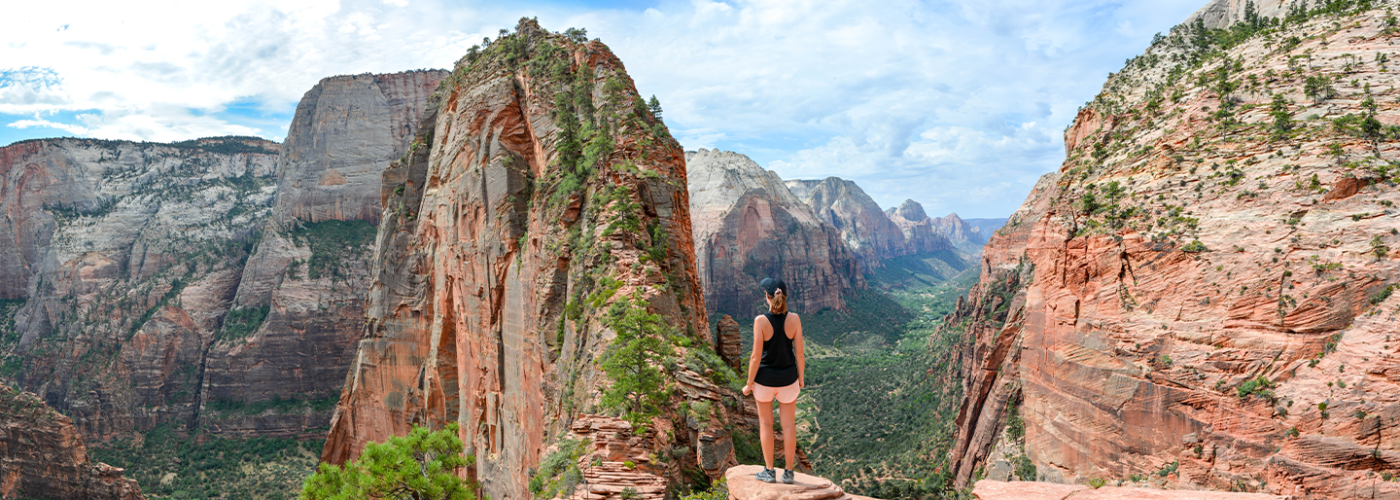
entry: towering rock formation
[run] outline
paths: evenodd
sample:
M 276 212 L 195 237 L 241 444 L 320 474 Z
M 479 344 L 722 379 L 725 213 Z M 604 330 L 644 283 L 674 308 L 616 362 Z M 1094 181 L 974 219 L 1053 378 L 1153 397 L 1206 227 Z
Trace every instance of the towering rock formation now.
M 1141 477 L 1171 488 L 1259 491 L 1302 498 L 1392 498 L 1400 495 L 1400 484 L 1389 480 L 1400 468 L 1400 443 L 1394 439 L 1400 414 L 1400 384 L 1395 376 L 1400 318 L 1399 202 L 1396 136 L 1381 125 L 1400 123 L 1395 73 L 1388 70 L 1395 19 L 1387 10 L 1342 2 L 1291 17 L 1284 23 L 1240 26 L 1231 38 L 1181 26 L 1115 75 L 1066 132 L 1067 160 L 1059 172 L 1044 177 L 1021 208 L 992 239 L 982 260 L 982 281 L 943 326 L 966 332 L 970 347 L 964 355 L 967 388 L 954 455 L 960 482 L 1006 461 L 1033 466 L 1037 477 L 1060 482 Z
M 36 396 L 0 384 L 0 498 L 43 498 L 59 500 L 140 500 L 144 498 L 136 482 L 122 477 L 122 470 L 102 463 L 92 463 L 88 459 L 83 441 L 68 418 L 52 410 Z
M 921 205 L 913 200 L 907 200 L 898 207 L 893 207 L 885 211 L 886 216 L 903 232 L 909 252 L 914 254 L 934 252 L 948 249 L 950 244 L 963 251 L 974 254 L 978 253 L 985 239 L 977 228 L 966 223 L 954 213 L 946 217 L 929 218 Z
M 840 233 L 816 217 L 810 207 L 796 197 L 774 172 L 765 170 L 741 153 L 701 149 L 686 153 L 687 177 L 697 262 L 709 314 L 726 313 L 748 319 L 764 310 L 763 293 L 757 284 L 768 276 L 780 276 L 794 289 L 790 290 L 793 310 L 813 313 L 825 309 L 844 309 L 844 294 L 864 284 L 856 259 L 842 242 Z
M 202 393 L 206 409 L 202 424 L 222 432 L 281 434 L 322 427 L 330 418 L 363 327 L 365 297 L 369 290 L 375 228 L 381 213 L 380 183 L 385 168 L 409 150 L 429 94 L 449 72 L 435 70 L 379 75 L 338 76 L 324 79 L 304 95 L 281 150 L 277 197 L 262 238 L 244 267 L 231 312 L 218 342 L 209 348 Z M 286 410 L 248 414 L 242 407 L 281 400 Z
M 840 231 L 842 240 L 859 258 L 864 268 L 868 270 L 880 267 L 882 259 L 910 254 L 910 250 L 903 233 L 884 213 L 874 201 L 855 182 L 834 177 L 821 180 L 792 180 L 785 182 L 793 194 L 807 203 L 823 221 Z
M 385 171 L 381 194 L 385 211 L 377 237 L 365 330 L 332 423 L 323 458 L 338 463 L 358 455 L 365 443 L 407 432 L 413 424 L 457 423 L 468 451 L 477 457 L 476 475 L 491 498 L 528 498 L 530 484 L 553 489 L 561 480 L 542 470 L 531 484 L 531 473 L 550 449 L 571 450 L 559 436 L 593 435 L 593 429 L 615 429 L 598 436 L 603 447 L 581 452 L 578 460 L 589 491 L 620 493 L 609 481 L 648 485 L 643 498 L 661 498 L 648 475 L 671 485 L 682 480 L 681 469 L 702 469 L 715 478 L 733 459 L 725 415 L 742 406 L 724 378 L 733 374 L 713 352 L 694 256 L 683 150 L 647 111 L 620 62 L 602 43 L 547 32 L 523 18 L 515 33 L 501 36 L 484 51 L 468 53 L 429 100 L 418 136 L 408 154 Z M 673 388 L 659 418 L 646 418 L 647 431 L 580 413 L 610 410 L 598 393 L 612 384 L 597 363 L 619 331 L 647 336 L 655 328 L 683 363 L 663 361 L 665 387 Z
M 306 95 L 284 146 L 254 138 L 213 138 L 167 145 L 78 139 L 28 141 L 0 149 L 0 206 L 9 217 L 0 217 L 0 376 L 13 379 L 71 417 L 88 439 L 103 439 L 170 423 L 182 430 L 248 434 L 318 433 L 328 421 L 361 329 L 375 221 L 381 212 L 377 178 L 390 161 L 407 150 L 428 93 L 447 72 L 420 72 L 328 78 Z
M 257 236 L 256 229 L 271 211 L 278 144 L 252 138 L 214 138 L 168 145 L 78 139 L 30 140 L 0 149 L 0 205 L 7 216 L 0 219 L 0 238 L 16 237 L 0 247 L 6 297 L 24 302 L 0 309 L 0 327 L 9 330 L 0 335 L 1 376 L 18 382 L 70 417 L 85 437 L 98 438 L 168 422 L 193 427 L 198 416 L 202 360 L 238 287 L 241 266 Z

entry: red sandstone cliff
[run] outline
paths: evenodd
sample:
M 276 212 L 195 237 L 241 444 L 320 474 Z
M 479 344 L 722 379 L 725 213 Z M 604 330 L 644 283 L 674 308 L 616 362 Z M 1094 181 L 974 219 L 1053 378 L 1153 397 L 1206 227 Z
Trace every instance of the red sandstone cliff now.
M 1400 329 L 1400 294 L 1389 293 L 1400 280 L 1399 172 L 1400 144 L 1392 131 L 1369 133 L 1361 128 L 1372 109 L 1382 125 L 1400 122 L 1387 56 L 1395 35 L 1384 9 L 1319 16 L 1246 40 L 1192 68 L 1191 30 L 1181 28 L 1115 75 L 1066 132 L 1067 160 L 1058 173 L 1047 175 L 984 250 L 981 281 L 943 326 L 965 332 L 970 344 L 964 355 L 966 388 L 954 453 L 960 483 L 983 474 L 1010 474 L 1007 464 L 1028 460 L 1040 479 L 1061 482 L 1138 479 L 1168 488 L 1259 491 L 1301 498 L 1393 498 L 1400 495 L 1400 442 L 1395 439 L 1400 411 Z M 1017 426 L 1005 425 L 1014 408 Z
M 763 295 L 757 283 L 768 276 L 780 276 L 792 287 L 790 303 L 794 310 L 812 313 L 825 309 L 845 309 L 844 295 L 865 285 L 855 257 L 841 240 L 839 232 L 818 218 L 806 204 L 793 195 L 776 173 L 764 170 L 743 154 L 703 149 L 696 152 L 687 152 L 687 181 L 695 242 L 695 253 L 709 314 L 723 313 L 748 318 L 764 311 Z
M 477 456 L 475 475 L 492 498 L 526 498 L 529 473 L 558 437 L 571 431 L 582 413 L 600 411 L 597 392 L 608 383 L 595 362 L 614 336 L 601 317 L 609 307 L 627 308 L 627 297 L 637 296 L 695 350 L 711 345 L 701 289 L 695 266 L 683 150 L 645 109 L 620 61 L 602 43 L 578 41 L 544 31 L 534 21 L 522 20 L 515 33 L 499 38 L 484 52 L 464 58 L 429 101 L 421 130 L 408 154 L 385 171 L 381 197 L 385 208 L 374 255 L 366 324 L 322 458 L 340 463 L 357 455 L 366 443 L 407 432 L 412 424 L 458 422 L 469 452 Z M 681 481 L 680 469 L 700 467 L 715 477 L 733 460 L 728 432 L 721 424 L 738 401 L 732 391 L 680 365 L 666 367 L 673 409 L 702 403 L 714 413 L 655 419 L 649 433 L 624 439 L 625 445 L 673 457 L 660 462 L 645 455 L 634 471 L 671 485 Z M 599 471 L 584 463 L 584 475 L 623 467 L 618 458 L 636 454 L 610 448 L 595 450 Z M 633 477 L 625 480 L 654 486 L 652 479 Z M 590 488 L 609 484 L 605 473 Z M 644 498 L 660 498 L 649 485 Z
M 37 397 L 0 384 L 0 498 L 45 498 L 57 500 L 140 500 L 144 498 L 136 481 L 122 478 L 122 470 L 103 463 L 93 463 L 88 460 L 83 440 L 74 427 L 70 419 L 49 408 Z

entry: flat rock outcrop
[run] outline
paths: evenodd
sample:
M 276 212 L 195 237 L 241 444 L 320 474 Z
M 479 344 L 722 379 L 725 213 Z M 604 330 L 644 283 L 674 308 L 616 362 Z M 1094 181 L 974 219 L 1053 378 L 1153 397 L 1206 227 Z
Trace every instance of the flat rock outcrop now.
M 612 343 L 619 314 L 650 315 L 675 349 L 676 361 L 665 364 L 665 382 L 675 389 L 639 446 L 672 457 L 646 470 L 673 485 L 683 480 L 681 469 L 699 467 L 716 478 L 733 459 L 726 414 L 739 406 L 733 387 L 716 383 L 726 368 L 715 354 L 694 358 L 689 351 L 713 347 L 694 257 L 684 152 L 661 123 L 650 115 L 618 58 L 603 44 L 544 31 L 535 21 L 523 18 L 515 31 L 464 57 L 428 102 L 414 147 L 385 171 L 381 194 L 384 210 L 372 261 L 366 324 L 331 425 L 322 459 L 336 464 L 356 457 L 367 443 L 407 433 L 414 424 L 458 423 L 467 451 L 478 457 L 474 475 L 491 498 L 528 498 L 531 475 L 547 451 L 590 409 L 602 408 L 600 393 L 612 384 L 597 362 Z M 715 360 L 696 373 L 679 360 Z M 607 492 L 607 480 L 588 483 Z
M 725 475 L 730 500 L 867 500 L 871 498 L 847 493 L 838 485 L 827 479 L 799 472 L 794 473 L 794 484 L 785 484 L 781 482 L 767 483 L 758 480 L 755 475 L 764 468 L 760 465 L 741 465 L 730 468 Z
M 83 440 L 69 418 L 54 411 L 36 396 L 0 384 L 0 498 L 45 498 L 57 500 L 140 500 L 145 498 L 136 482 L 122 477 L 122 470 L 103 463 L 93 463 L 88 460 Z
M 983 480 L 977 482 L 972 491 L 973 498 L 980 500 L 1283 500 L 1287 497 L 1257 493 L 1240 493 L 1205 491 L 1167 490 L 1113 486 L 1104 486 L 1096 489 L 1081 485 L 1071 485 L 1051 483 L 1018 481 L 1010 482 Z
M 792 287 L 790 301 L 793 310 L 813 313 L 825 309 L 845 309 L 844 295 L 865 284 L 855 256 L 842 241 L 840 232 L 817 217 L 809 206 L 797 198 L 774 172 L 765 170 L 741 153 L 703 149 L 686 153 L 688 186 L 696 257 L 709 314 L 724 313 L 748 319 L 764 310 L 763 294 L 757 283 L 766 277 L 780 276 Z
M 1331 15 L 1317 10 L 1267 34 L 1253 36 L 1192 67 L 1191 28 L 1181 27 L 1115 75 L 1066 132 L 1067 159 L 1059 172 L 1044 177 L 1016 214 L 993 236 L 982 257 L 982 279 L 943 327 L 966 333 L 965 390 L 953 456 L 960 483 L 1003 462 L 1020 463 L 1028 478 L 1067 483 L 1140 477 L 1164 489 L 1240 490 L 1301 498 L 1388 498 L 1400 496 L 1396 417 L 1400 417 L 1400 379 L 1396 379 L 1396 324 L 1400 324 L 1400 232 L 1400 177 L 1391 163 L 1400 153 L 1395 136 L 1365 132 L 1362 123 L 1400 123 L 1387 56 L 1393 35 L 1385 8 Z M 1304 71 L 1289 68 L 1304 53 L 1313 61 Z

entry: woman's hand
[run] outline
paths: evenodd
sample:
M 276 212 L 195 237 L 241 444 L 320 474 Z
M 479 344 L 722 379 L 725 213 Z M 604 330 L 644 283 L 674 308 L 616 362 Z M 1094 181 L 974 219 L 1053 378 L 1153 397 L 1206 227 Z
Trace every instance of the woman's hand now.
M 752 384 L 746 384 L 742 389 L 742 394 L 745 396 L 751 395 L 750 394 L 752 390 Z
M 799 388 L 805 388 L 805 378 L 800 377 L 798 381 Z

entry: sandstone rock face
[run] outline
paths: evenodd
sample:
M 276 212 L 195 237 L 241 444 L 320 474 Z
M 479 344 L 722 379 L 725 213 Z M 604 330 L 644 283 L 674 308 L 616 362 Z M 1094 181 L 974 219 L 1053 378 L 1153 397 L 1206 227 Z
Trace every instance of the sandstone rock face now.
M 385 209 L 373 257 L 366 326 L 333 419 L 322 459 L 339 463 L 357 456 L 365 443 L 408 432 L 413 424 L 458 423 L 469 453 L 477 457 L 476 475 L 491 498 L 528 498 L 527 481 L 553 440 L 570 431 L 581 412 L 599 406 L 599 391 L 610 384 L 597 362 L 615 335 L 608 310 L 646 309 L 660 316 L 681 353 L 713 346 L 694 258 L 683 150 L 644 108 L 620 61 L 599 41 L 579 43 L 523 19 L 516 32 L 498 39 L 483 53 L 464 58 L 427 106 L 415 149 L 385 171 L 381 195 Z M 677 458 L 648 470 L 671 485 L 681 480 L 680 468 L 701 465 L 729 440 L 723 415 L 738 405 L 738 395 L 677 363 L 665 371 L 675 390 L 664 415 L 647 426 L 656 433 L 639 445 Z M 711 405 L 712 412 L 680 417 L 677 408 Z M 732 459 L 732 454 L 711 462 L 716 477 Z
M 908 252 L 915 254 L 929 253 L 948 249 L 951 245 L 968 253 L 975 254 L 979 252 L 986 239 L 978 228 L 969 224 L 954 213 L 945 217 L 929 218 L 920 204 L 912 200 L 907 200 L 898 207 L 893 207 L 885 211 L 887 217 L 901 230 L 904 235 Z
M 1188 17 L 1184 24 L 1189 25 L 1199 20 L 1208 28 L 1224 28 L 1245 20 L 1247 8 L 1251 2 L 1256 13 L 1262 17 L 1275 18 L 1286 15 L 1289 8 L 1297 5 L 1289 0 L 1211 0 L 1202 8 Z
M 389 163 L 409 150 L 429 94 L 449 72 L 434 70 L 381 75 L 340 76 L 324 79 L 303 97 L 282 149 L 276 201 L 262 238 L 245 265 L 233 303 L 233 316 L 248 321 L 225 320 L 225 335 L 207 351 L 202 395 L 205 406 L 201 424 L 218 431 L 251 434 L 290 434 L 321 427 L 329 421 L 363 329 L 375 227 L 381 213 L 380 180 Z M 284 401 L 275 411 L 250 414 L 242 408 L 271 401 Z
M 830 177 L 822 180 L 792 180 L 785 182 L 793 194 L 807 203 L 824 222 L 840 231 L 842 240 L 859 258 L 864 268 L 869 269 L 881 267 L 880 261 L 885 258 L 907 255 L 909 250 L 902 232 L 864 191 L 852 181 Z
M 901 206 L 884 211 L 854 182 L 834 177 L 821 180 L 793 180 L 786 183 L 793 193 L 808 204 L 824 222 L 840 231 L 843 242 L 857 255 L 864 271 L 881 267 L 884 259 L 952 250 L 954 246 L 947 233 L 940 232 L 941 219 L 929 219 L 919 203 L 908 200 Z
M 764 469 L 762 465 L 741 465 L 730 468 L 726 473 L 726 481 L 729 492 L 729 498 L 733 500 L 859 500 L 871 498 L 845 493 L 841 487 L 826 479 L 797 472 L 793 484 L 785 484 L 781 482 L 767 483 L 758 480 L 755 475 Z
M 417 118 L 427 95 L 419 89 L 433 86 L 446 72 L 413 72 L 389 75 L 330 78 L 308 93 L 293 124 L 291 147 L 252 138 L 213 138 L 168 145 L 69 139 L 22 142 L 0 150 L 0 204 L 9 216 L 0 219 L 0 239 L 13 238 L 14 245 L 0 245 L 0 297 L 23 301 L 21 307 L 0 306 L 0 354 L 16 380 L 71 417 L 85 437 L 99 440 L 172 422 L 178 429 L 241 434 L 316 435 L 329 419 L 362 327 L 374 228 L 380 209 L 378 177 L 391 160 L 410 148 L 403 117 Z M 325 175 L 345 177 L 345 181 L 319 185 L 305 179 Z M 368 220 L 337 220 L 372 213 Z M 418 122 L 409 121 L 410 137 Z
M 726 363 L 735 370 L 740 371 L 744 368 L 740 366 L 742 359 L 742 339 L 740 326 L 732 317 L 726 314 L 721 317 L 717 324 L 717 352 Z
M 972 492 L 974 498 L 978 500 L 1138 500 L 1282 500 L 1287 497 L 1256 493 L 1237 493 L 1202 491 L 1161 490 L 1143 488 L 1108 486 L 1093 489 L 1086 486 L 1023 481 L 1009 482 L 983 480 L 977 482 Z
M 11 316 L 0 321 L 0 355 L 7 368 L 4 373 L 70 417 L 89 440 L 172 421 L 180 426 L 193 425 L 198 418 L 201 362 L 237 289 L 242 261 L 256 239 L 256 227 L 270 214 L 278 144 L 251 138 L 215 138 L 167 145 L 72 139 L 26 141 L 0 149 L 0 205 L 5 213 L 0 234 L 16 235 L 18 246 L 0 246 L 1 260 L 22 265 L 4 267 L 7 296 L 23 299 L 22 307 L 2 309 Z
M 1197 87 L 1197 75 L 1213 72 L 1218 83 L 1223 57 L 1171 79 L 1169 66 L 1148 62 L 1169 59 L 1186 46 L 1168 38 L 1113 78 L 1065 135 L 1069 158 L 1058 173 L 1044 177 L 1018 212 L 992 238 L 982 258 L 982 281 L 944 324 L 966 333 L 969 347 L 964 354 L 965 392 L 954 453 L 959 481 L 966 481 L 1004 449 L 1023 449 L 1041 479 L 1064 483 L 1142 476 L 1164 488 L 1254 491 L 1303 498 L 1380 498 L 1400 495 L 1400 485 L 1388 480 L 1400 466 L 1393 416 L 1400 416 L 1400 385 L 1395 377 L 1400 294 L 1390 293 L 1399 279 L 1400 178 L 1390 162 L 1400 151 L 1391 136 L 1367 136 L 1355 126 L 1369 113 L 1368 84 L 1378 120 L 1389 125 L 1400 119 L 1390 88 L 1396 80 L 1375 55 L 1389 47 L 1384 8 L 1338 18 L 1319 16 L 1270 36 L 1277 40 L 1298 37 L 1298 46 L 1272 44 L 1256 35 L 1224 53 L 1233 62 L 1224 81 L 1244 82 L 1238 87 Z M 1334 98 L 1287 67 L 1290 57 L 1307 52 L 1313 60 L 1307 75 L 1348 75 L 1358 86 L 1343 86 Z M 1024 421 L 1024 438 L 1014 446 L 997 445 L 1015 439 L 1002 430 L 1012 405 Z M 1269 116 L 1274 92 L 1287 99 Z M 1241 104 L 1221 106 L 1220 89 Z
M 49 408 L 37 396 L 0 385 L 0 468 L 0 498 L 46 498 L 58 500 L 144 500 L 136 481 L 122 478 L 122 470 L 102 463 L 89 462 L 83 441 L 70 419 Z
M 294 219 L 305 222 L 319 222 L 327 220 L 364 220 L 377 223 L 382 211 L 379 194 L 382 173 L 389 163 L 407 150 L 422 117 L 423 104 L 448 72 L 440 70 L 427 70 L 384 75 L 367 74 L 326 78 L 306 93 L 298 105 L 285 142 L 276 208 L 278 222 Z
M 814 313 L 824 309 L 844 309 L 843 293 L 865 285 L 855 257 L 842 241 L 840 233 L 816 217 L 809 206 L 797 198 L 774 172 L 765 170 L 744 155 L 725 151 L 701 149 L 686 153 L 688 187 L 696 246 L 695 252 L 709 314 L 724 313 L 750 318 L 767 310 L 758 283 L 770 276 L 782 277 L 792 288 L 789 299 L 792 310 Z

